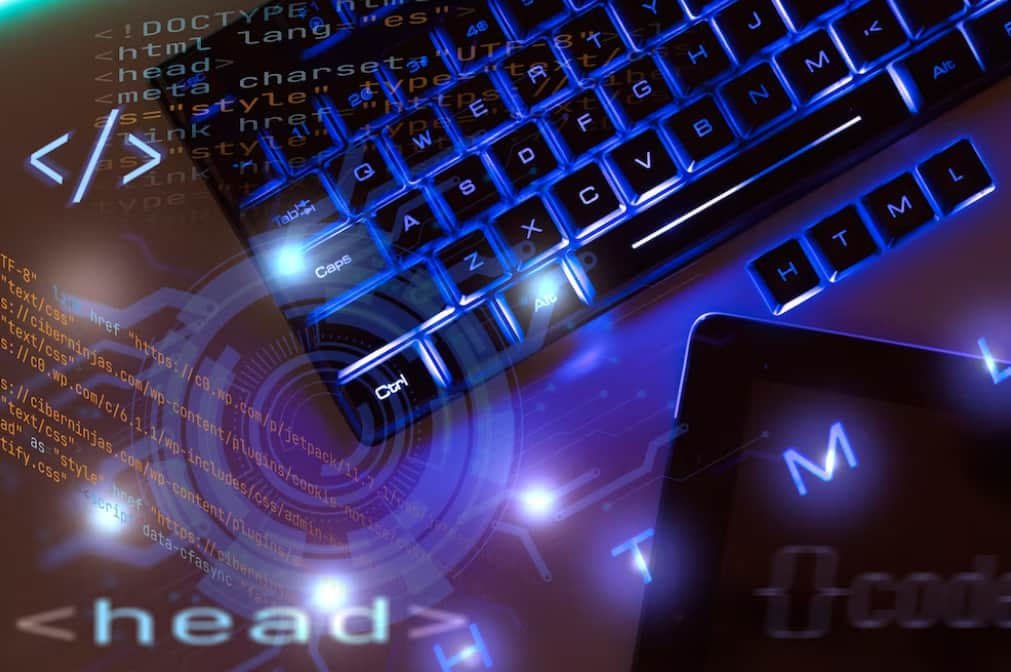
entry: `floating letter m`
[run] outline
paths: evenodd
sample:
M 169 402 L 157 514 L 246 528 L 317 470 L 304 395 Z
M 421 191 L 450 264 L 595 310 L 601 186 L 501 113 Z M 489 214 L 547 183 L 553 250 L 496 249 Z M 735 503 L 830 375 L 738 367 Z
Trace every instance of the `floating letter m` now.
M 841 450 L 847 464 L 851 468 L 856 468 L 858 463 L 841 422 L 836 422 L 830 428 L 824 468 L 819 466 L 793 448 L 784 451 L 783 456 L 793 481 L 800 495 L 805 496 L 808 492 L 801 473 L 801 469 L 805 470 L 824 482 L 831 482 L 837 462 L 837 450 Z

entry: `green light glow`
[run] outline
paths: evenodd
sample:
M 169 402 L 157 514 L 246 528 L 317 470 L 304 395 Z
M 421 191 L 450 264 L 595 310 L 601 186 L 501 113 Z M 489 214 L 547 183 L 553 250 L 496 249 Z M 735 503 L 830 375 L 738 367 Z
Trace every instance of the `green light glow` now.
M 58 4 L 65 4 L 64 0 L 0 0 L 0 17 L 5 23 L 12 18 L 23 18 L 38 14 L 43 10 L 47 10 Z M 0 24 L 0 28 L 5 27 Z

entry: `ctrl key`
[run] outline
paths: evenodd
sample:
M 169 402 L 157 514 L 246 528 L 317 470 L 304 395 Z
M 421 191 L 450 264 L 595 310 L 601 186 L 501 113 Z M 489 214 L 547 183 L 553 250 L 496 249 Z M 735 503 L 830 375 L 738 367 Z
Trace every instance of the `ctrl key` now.
M 774 314 L 780 315 L 795 307 L 821 290 L 821 281 L 813 265 L 797 239 L 792 239 L 761 256 L 750 265 L 751 272 L 762 289 L 770 308 Z
M 371 445 L 382 441 L 422 416 L 426 415 L 442 401 L 444 396 L 443 388 L 433 376 L 421 353 L 420 346 L 413 344 L 358 375 L 340 386 L 339 394 L 342 407 L 355 433 L 362 442 Z

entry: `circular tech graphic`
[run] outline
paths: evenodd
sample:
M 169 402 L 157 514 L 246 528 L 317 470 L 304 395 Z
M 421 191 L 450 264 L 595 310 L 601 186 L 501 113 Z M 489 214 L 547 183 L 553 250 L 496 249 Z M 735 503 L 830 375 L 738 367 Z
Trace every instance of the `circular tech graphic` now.
M 174 331 L 158 341 L 158 350 L 172 359 L 172 368 L 151 377 L 169 403 L 135 397 L 135 410 L 172 439 L 160 448 L 145 438 L 127 449 L 132 455 L 148 457 L 170 485 L 148 484 L 159 509 L 198 536 L 200 549 L 233 574 L 232 587 L 208 575 L 200 586 L 205 595 L 242 614 L 265 603 L 294 604 L 303 603 L 320 580 L 339 581 L 355 604 L 380 596 L 390 599 L 392 619 L 405 618 L 409 605 L 433 605 L 452 591 L 451 579 L 481 551 L 507 502 L 518 460 L 519 414 L 514 380 L 501 375 L 374 446 L 361 443 L 351 434 L 332 394 L 338 373 L 367 354 L 403 308 L 394 296 L 360 316 L 342 312 L 312 326 L 290 329 L 248 262 L 231 261 L 212 272 L 194 288 Z M 474 348 L 487 350 L 486 334 L 474 334 Z M 237 578 L 247 590 L 234 590 Z

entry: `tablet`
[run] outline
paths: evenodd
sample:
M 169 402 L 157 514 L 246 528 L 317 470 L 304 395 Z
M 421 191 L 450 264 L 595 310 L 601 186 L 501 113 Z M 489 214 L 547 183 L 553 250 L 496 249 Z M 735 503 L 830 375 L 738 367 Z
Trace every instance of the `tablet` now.
M 1003 364 L 974 357 L 724 316 L 702 318 L 693 332 L 676 415 L 687 428 L 672 447 L 653 545 L 646 549 L 652 580 L 646 590 L 634 669 L 712 671 L 809 670 L 914 670 L 918 671 L 1011 670 L 1011 380 L 1005 381 Z

